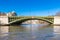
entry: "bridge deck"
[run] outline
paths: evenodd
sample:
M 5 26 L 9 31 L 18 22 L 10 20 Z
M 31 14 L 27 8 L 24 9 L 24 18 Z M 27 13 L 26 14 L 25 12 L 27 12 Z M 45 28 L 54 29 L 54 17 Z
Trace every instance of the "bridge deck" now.
M 28 17 L 24 16 L 26 17 L 21 16 L 23 17 L 17 16 L 18 17 L 14 16 L 13 17 L 9 17 L 9 24 L 10 24 L 20 21 L 27 19 L 41 19 L 53 24 L 54 20 L 54 17 L 35 17 L 37 16 L 33 17 L 28 16 L 30 17 Z

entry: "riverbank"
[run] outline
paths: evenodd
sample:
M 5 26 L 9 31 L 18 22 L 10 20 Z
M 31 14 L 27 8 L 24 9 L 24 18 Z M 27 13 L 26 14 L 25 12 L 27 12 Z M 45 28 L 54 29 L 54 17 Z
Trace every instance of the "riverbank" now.
M 54 24 L 54 26 L 60 26 L 60 24 Z
M 0 24 L 0 26 L 9 26 L 9 24 Z

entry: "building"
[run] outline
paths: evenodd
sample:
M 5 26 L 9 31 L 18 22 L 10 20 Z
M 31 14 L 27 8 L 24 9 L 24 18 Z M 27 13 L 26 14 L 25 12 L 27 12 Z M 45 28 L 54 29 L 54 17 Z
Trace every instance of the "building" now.
M 17 16 L 16 12 L 14 11 L 6 13 L 3 12 L 0 12 L 0 16 Z
M 17 16 L 16 12 L 14 11 L 7 13 L 7 16 Z
M 55 16 L 60 16 L 60 11 L 58 12 L 57 12 Z
M 0 16 L 7 16 L 4 12 L 0 12 Z
M 8 16 L 16 16 L 17 14 L 13 11 L 11 12 L 7 13 L 9 14 L 2 12 L 0 12 L 0 25 L 4 25 L 9 23 Z

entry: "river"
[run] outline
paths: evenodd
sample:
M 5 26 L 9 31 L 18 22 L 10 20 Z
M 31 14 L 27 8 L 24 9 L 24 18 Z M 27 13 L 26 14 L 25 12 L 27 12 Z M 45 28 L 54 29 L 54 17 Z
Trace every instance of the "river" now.
M 47 27 L 46 25 L 40 25 L 40 24 L 25 24 L 25 25 L 20 25 L 20 26 L 0 26 L 0 40 L 60 40 L 59 36 L 60 37 L 60 35 L 59 32 L 56 31 L 57 30 L 56 28 L 54 29 L 54 26 L 48 25 Z M 55 27 L 57 27 L 55 26 Z M 59 26 L 58 26 L 59 27 Z M 58 30 L 59 31 L 59 30 Z

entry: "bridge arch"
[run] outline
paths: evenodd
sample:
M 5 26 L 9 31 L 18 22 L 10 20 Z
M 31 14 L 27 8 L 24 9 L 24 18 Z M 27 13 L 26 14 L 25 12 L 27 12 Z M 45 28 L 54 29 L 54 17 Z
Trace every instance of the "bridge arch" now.
M 22 23 L 23 22 L 24 22 L 28 20 L 41 20 L 49 23 L 50 24 L 54 24 L 52 22 L 46 19 L 42 18 L 20 18 L 22 19 L 18 19 L 9 23 L 10 24 L 12 25 L 15 24 L 13 25 L 17 24 L 17 25 Z

